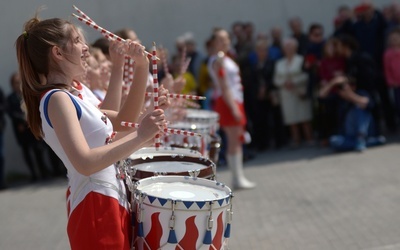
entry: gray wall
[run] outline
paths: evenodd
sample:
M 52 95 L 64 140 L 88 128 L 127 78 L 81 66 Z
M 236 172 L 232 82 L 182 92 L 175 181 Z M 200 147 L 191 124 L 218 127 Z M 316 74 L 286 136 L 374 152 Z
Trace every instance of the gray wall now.
M 41 18 L 59 17 L 73 20 L 70 14 L 73 12 L 72 5 L 76 5 L 100 25 L 112 31 L 124 27 L 134 28 L 145 46 L 150 47 L 152 41 L 162 44 L 172 52 L 176 37 L 188 31 L 194 32 L 199 48 L 203 49 L 203 43 L 209 35 L 212 27 L 217 26 L 229 29 L 231 24 L 235 21 L 251 21 L 255 24 L 256 32 L 267 32 L 271 26 L 278 25 L 283 27 L 287 36 L 287 21 L 290 16 L 301 16 L 306 27 L 312 22 L 316 21 L 322 23 L 328 32 L 332 32 L 332 21 L 338 6 L 342 4 L 347 4 L 352 7 L 357 4 L 360 0 L 196 0 L 89 0 L 83 1 L 53 0 L 3 0 L 0 9 L 0 35 L 1 39 L 0 54 L 0 74 L 3 79 L 1 86 L 5 92 L 9 93 L 9 86 L 8 81 L 10 74 L 17 69 L 14 44 L 17 36 L 21 34 L 24 22 L 31 17 L 39 6 L 46 5 L 48 9 L 41 12 Z M 5 139 L 6 171 L 11 171 L 27 173 L 10 127 L 10 122 L 8 122 Z M 84 27 L 89 41 L 93 42 L 100 35 L 88 27 Z M 379 7 L 393 0 L 375 0 L 374 3 Z

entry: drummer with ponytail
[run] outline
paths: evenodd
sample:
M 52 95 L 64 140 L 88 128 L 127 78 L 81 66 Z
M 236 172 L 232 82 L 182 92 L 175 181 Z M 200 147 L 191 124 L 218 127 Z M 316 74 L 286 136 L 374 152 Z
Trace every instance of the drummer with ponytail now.
M 124 181 L 118 178 L 118 170 L 114 163 L 127 158 L 135 151 L 149 144 L 165 125 L 164 110 L 157 109 L 143 117 L 140 127 L 137 131 L 128 131 L 118 134 L 118 112 L 109 110 L 103 111 L 72 90 L 74 78 L 85 73 L 88 48 L 76 27 L 68 21 L 57 18 L 41 20 L 37 16 L 27 21 L 21 33 L 16 40 L 16 51 L 21 78 L 23 98 L 25 102 L 28 124 L 36 138 L 42 138 L 52 149 L 63 162 L 67 169 L 69 181 L 67 192 L 68 233 L 71 249 L 130 249 L 131 231 L 129 208 Z M 137 66 L 135 75 L 148 75 L 149 62 L 143 46 L 136 42 L 130 41 L 126 44 L 122 45 L 125 53 L 134 59 Z M 138 78 L 138 84 L 146 87 L 146 81 Z M 144 96 L 144 92 L 139 96 Z

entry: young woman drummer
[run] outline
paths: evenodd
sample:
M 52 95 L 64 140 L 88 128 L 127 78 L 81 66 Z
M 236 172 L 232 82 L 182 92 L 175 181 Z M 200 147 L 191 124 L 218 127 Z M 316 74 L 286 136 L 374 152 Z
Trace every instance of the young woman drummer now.
M 30 128 L 37 138 L 43 138 L 60 158 L 68 170 L 69 186 L 67 203 L 68 213 L 68 222 L 67 231 L 72 249 L 130 249 L 130 225 L 126 192 L 123 182 L 116 177 L 117 171 L 114 163 L 127 157 L 143 146 L 156 135 L 165 124 L 164 111 L 158 108 L 144 117 L 137 132 L 126 133 L 113 141 L 114 130 L 120 129 L 121 111 L 131 108 L 141 110 L 141 107 L 123 107 L 119 113 L 112 111 L 103 112 L 86 100 L 70 92 L 74 77 L 85 73 L 85 59 L 88 49 L 74 25 L 67 21 L 56 18 L 40 21 L 36 16 L 25 24 L 24 31 L 16 40 L 17 57 L 21 76 L 23 97 L 27 108 L 27 117 Z M 135 78 L 140 96 L 144 96 L 144 91 L 147 78 L 149 63 L 144 51 L 144 47 L 134 42 L 130 42 L 124 46 L 124 51 L 136 61 Z M 166 101 L 165 97 L 160 97 L 160 103 Z

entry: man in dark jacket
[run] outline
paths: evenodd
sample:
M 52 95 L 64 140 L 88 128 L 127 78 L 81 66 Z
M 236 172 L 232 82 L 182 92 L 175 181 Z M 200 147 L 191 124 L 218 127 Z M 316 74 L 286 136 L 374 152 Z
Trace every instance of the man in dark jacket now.
M 12 88 L 12 92 L 7 98 L 7 110 L 12 122 L 14 133 L 18 143 L 22 150 L 25 162 L 29 169 L 31 176 L 31 181 L 36 181 L 38 177 L 35 170 L 35 162 L 39 170 L 42 178 L 46 178 L 48 175 L 47 168 L 44 159 L 44 155 L 45 146 L 43 141 L 38 141 L 34 136 L 28 126 L 25 115 L 21 107 L 22 96 L 21 89 L 21 80 L 19 75 L 20 74 L 16 73 L 11 76 L 10 83 Z M 32 159 L 31 152 L 34 155 L 35 161 Z

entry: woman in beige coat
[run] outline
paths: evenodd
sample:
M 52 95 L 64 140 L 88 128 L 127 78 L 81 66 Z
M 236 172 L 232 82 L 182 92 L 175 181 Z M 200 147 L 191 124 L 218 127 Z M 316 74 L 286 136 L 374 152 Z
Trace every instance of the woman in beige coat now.
M 303 133 L 308 143 L 312 144 L 312 132 L 310 120 L 312 119 L 311 104 L 310 100 L 307 96 L 306 90 L 307 90 L 308 77 L 306 73 L 302 71 L 303 57 L 296 53 L 298 45 L 296 40 L 292 38 L 288 38 L 283 43 L 284 58 L 279 60 L 276 65 L 274 75 L 274 84 L 278 87 L 282 110 L 284 124 L 289 126 L 292 140 L 292 146 L 297 147 L 300 143 L 300 126 L 303 130 Z

